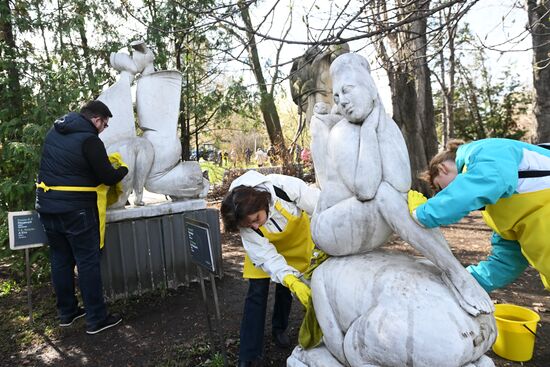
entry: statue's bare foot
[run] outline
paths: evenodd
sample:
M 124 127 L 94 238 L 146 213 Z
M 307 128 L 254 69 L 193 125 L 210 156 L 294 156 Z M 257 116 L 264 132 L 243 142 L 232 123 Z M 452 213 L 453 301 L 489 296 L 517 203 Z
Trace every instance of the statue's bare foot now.
M 480 285 L 476 282 L 474 278 L 468 275 L 464 276 L 460 274 L 455 275 L 452 280 L 446 273 L 442 273 L 442 281 L 447 285 L 457 299 L 461 307 L 467 312 L 473 316 L 476 316 L 482 313 L 488 314 L 494 312 L 494 306 L 490 298 Z

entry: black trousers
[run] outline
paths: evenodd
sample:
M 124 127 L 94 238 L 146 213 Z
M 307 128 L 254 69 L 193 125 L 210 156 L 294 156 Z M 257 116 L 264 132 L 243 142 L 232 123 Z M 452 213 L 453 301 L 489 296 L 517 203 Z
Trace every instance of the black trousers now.
M 269 291 L 270 279 L 249 279 L 249 287 L 244 306 L 243 316 L 241 321 L 239 361 L 252 361 L 261 358 L 263 350 L 263 345 L 266 311 Z M 276 284 L 275 291 L 275 298 L 272 321 L 272 333 L 277 334 L 285 331 L 288 326 L 288 320 L 291 308 L 292 300 L 290 290 L 281 284 Z
M 107 317 L 107 309 L 104 302 L 100 266 L 100 250 L 99 246 L 100 238 L 97 208 L 87 208 L 66 213 L 56 214 L 40 213 L 40 219 L 46 232 L 50 248 L 51 276 L 57 299 L 57 305 L 58 315 L 62 321 L 77 313 L 77 299 L 75 295 L 75 281 L 74 266 L 77 265 L 79 285 L 86 313 L 86 319 L 88 327 L 94 327 Z

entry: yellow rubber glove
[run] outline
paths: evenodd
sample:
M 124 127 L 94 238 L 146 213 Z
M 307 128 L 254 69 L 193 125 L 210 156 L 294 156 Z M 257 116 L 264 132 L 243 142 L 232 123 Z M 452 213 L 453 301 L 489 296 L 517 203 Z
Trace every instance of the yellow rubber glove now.
M 311 290 L 309 286 L 299 280 L 296 276 L 290 274 L 283 277 L 283 285 L 287 287 L 298 299 L 307 309 L 311 295 Z
M 107 195 L 107 207 L 117 202 L 119 197 L 123 192 L 123 186 L 121 181 L 120 181 L 114 185 L 110 186 Z M 119 152 L 115 152 L 108 155 L 109 160 L 111 164 L 114 168 L 126 167 L 128 170 L 128 167 L 123 160 Z
M 419 206 L 427 202 L 428 199 L 421 193 L 417 191 L 411 190 L 409 190 L 408 195 L 408 207 L 411 214 L 412 216 L 413 211 Z
M 109 160 L 113 167 L 116 168 L 124 167 L 128 168 L 127 164 L 123 161 L 121 156 L 119 152 L 115 152 L 108 155 Z

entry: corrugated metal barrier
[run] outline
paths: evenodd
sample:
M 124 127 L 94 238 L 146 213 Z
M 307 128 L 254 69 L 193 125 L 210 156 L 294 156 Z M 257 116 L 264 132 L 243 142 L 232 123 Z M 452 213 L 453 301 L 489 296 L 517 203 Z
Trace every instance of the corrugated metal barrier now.
M 102 277 L 105 296 L 112 300 L 141 294 L 148 291 L 167 288 L 174 289 L 183 285 L 187 285 L 192 281 L 198 281 L 196 266 L 191 260 L 188 238 L 185 234 L 185 222 L 186 218 L 208 223 L 210 230 L 213 255 L 217 271 L 217 276 L 222 277 L 222 258 L 218 210 L 209 208 L 153 217 L 125 220 L 119 222 L 107 223 L 104 248 L 101 263 Z

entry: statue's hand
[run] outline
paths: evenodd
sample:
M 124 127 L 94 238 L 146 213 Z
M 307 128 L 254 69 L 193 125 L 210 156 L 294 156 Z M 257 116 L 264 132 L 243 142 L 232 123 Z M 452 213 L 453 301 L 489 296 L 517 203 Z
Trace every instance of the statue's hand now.
M 312 122 L 314 118 L 322 122 L 329 130 L 337 123 L 342 120 L 342 116 L 337 114 L 319 114 L 315 113 L 312 118 Z
M 373 199 L 382 180 L 382 159 L 386 158 L 381 156 L 378 141 L 377 133 L 374 127 L 369 125 L 362 125 L 360 131 L 360 142 L 355 175 L 354 188 L 354 192 L 358 200 L 363 202 Z

